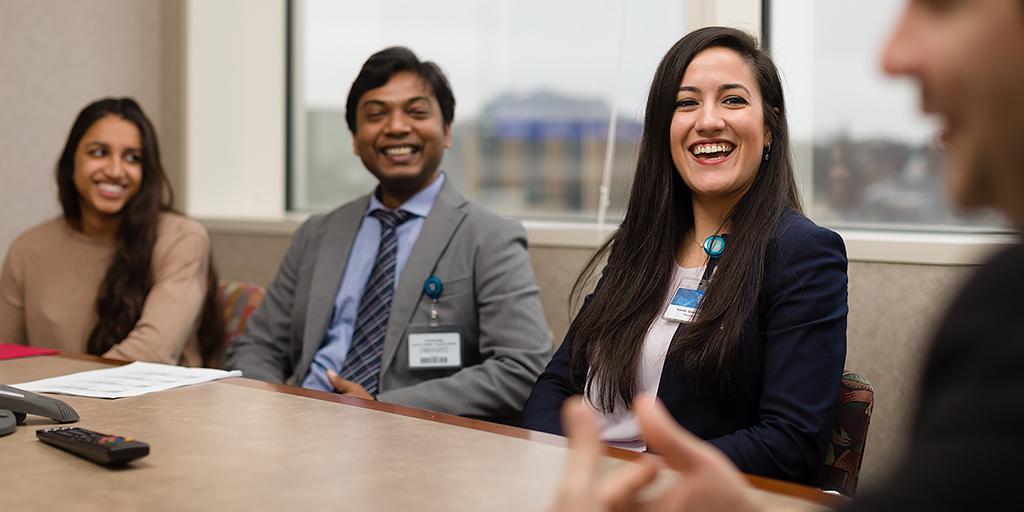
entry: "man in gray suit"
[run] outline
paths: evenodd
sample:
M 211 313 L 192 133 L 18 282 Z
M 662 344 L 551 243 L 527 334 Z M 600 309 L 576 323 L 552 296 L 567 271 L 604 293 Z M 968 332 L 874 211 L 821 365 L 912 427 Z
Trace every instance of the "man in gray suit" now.
M 306 387 L 459 415 L 494 418 L 516 417 L 549 356 L 551 345 L 529 259 L 523 227 L 463 198 L 439 168 L 445 149 L 450 146 L 455 101 L 447 80 L 435 63 L 419 61 L 409 49 L 395 47 L 378 52 L 367 60 L 350 90 L 345 112 L 356 154 L 380 183 L 375 192 L 306 221 L 297 231 L 265 299 L 249 321 L 246 333 L 235 339 L 228 352 L 227 367 L 242 370 L 246 376 L 274 382 L 291 382 Z

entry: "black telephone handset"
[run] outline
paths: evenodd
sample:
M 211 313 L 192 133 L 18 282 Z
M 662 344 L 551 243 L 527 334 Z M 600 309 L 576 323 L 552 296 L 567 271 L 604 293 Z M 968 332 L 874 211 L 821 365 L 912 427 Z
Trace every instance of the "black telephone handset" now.
M 24 418 L 23 414 L 19 417 L 9 410 L 0 409 L 0 437 L 15 431 L 16 426 L 20 420 L 19 418 Z
M 46 417 L 61 423 L 69 423 L 79 421 L 79 416 L 75 410 L 66 403 L 60 400 L 40 395 L 9 386 L 0 384 L 0 436 L 14 431 L 14 425 L 23 423 L 27 414 L 31 414 Z M 2 414 L 8 411 L 12 414 Z

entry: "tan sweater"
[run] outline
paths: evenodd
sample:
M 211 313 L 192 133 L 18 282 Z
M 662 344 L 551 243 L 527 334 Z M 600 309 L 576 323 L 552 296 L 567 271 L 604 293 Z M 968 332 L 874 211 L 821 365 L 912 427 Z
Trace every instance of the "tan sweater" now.
M 116 250 L 116 242 L 95 240 L 73 229 L 60 217 L 33 227 L 21 234 L 11 245 L 0 276 L 0 342 L 24 344 L 82 353 L 86 351 L 87 340 L 97 320 L 95 305 L 102 280 Z M 104 354 L 108 358 L 200 366 L 201 362 L 196 335 L 205 292 L 208 268 L 209 240 L 206 231 L 198 222 L 173 214 L 161 214 L 153 256 L 154 284 L 145 301 L 140 319 L 127 337 Z

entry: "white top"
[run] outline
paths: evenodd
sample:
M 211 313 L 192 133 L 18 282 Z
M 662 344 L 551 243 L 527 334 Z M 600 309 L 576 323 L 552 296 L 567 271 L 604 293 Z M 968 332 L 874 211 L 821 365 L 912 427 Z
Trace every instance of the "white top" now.
M 663 314 L 678 288 L 686 288 L 697 289 L 706 267 L 686 268 L 676 265 L 671 279 L 672 283 L 656 318 L 649 327 L 644 340 L 642 357 L 638 374 L 639 380 L 639 391 L 653 395 L 657 394 L 666 355 L 679 323 L 663 319 Z M 600 393 L 599 386 L 595 384 L 583 399 L 584 405 L 596 413 L 601 425 L 602 439 L 612 445 L 633 450 L 644 451 L 646 446 L 631 410 L 626 407 L 617 406 L 614 414 L 605 414 L 593 405 Z

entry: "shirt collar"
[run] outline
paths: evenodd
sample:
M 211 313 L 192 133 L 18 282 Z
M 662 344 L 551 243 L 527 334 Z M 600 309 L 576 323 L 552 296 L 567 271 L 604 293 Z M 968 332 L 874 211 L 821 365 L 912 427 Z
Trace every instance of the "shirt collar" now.
M 429 213 L 435 200 L 441 189 L 446 178 L 445 172 L 441 171 L 436 179 L 427 187 L 417 193 L 400 206 L 400 209 L 420 217 L 426 217 Z M 367 208 L 364 212 L 364 217 L 369 215 L 369 213 L 377 209 L 388 210 L 392 210 L 384 206 L 377 196 L 377 189 L 370 195 L 370 199 Z

